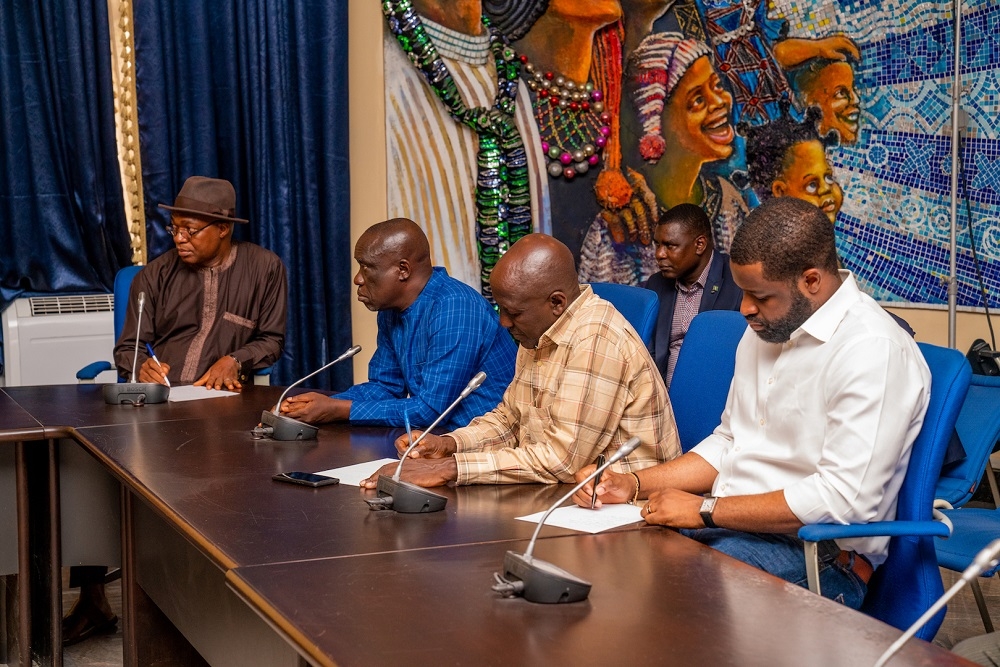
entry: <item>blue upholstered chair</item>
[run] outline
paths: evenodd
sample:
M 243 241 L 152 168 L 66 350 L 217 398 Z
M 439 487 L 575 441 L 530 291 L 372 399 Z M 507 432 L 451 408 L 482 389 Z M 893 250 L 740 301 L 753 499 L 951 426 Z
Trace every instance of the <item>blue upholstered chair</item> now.
M 913 445 L 908 468 L 898 498 L 896 520 L 854 525 L 825 524 L 804 526 L 798 534 L 804 540 L 810 589 L 819 593 L 817 552 L 816 543 L 826 539 L 878 536 L 891 537 L 888 558 L 873 575 L 861 611 L 900 629 L 908 628 L 944 593 L 932 536 L 946 536 L 950 530 L 946 524 L 932 519 L 934 493 L 941 470 L 942 462 L 970 383 L 971 370 L 964 356 L 958 351 L 922 343 L 920 348 L 932 374 L 930 401 L 921 431 Z M 944 617 L 943 611 L 924 626 L 916 636 L 929 641 L 935 635 Z
M 942 511 L 954 526 L 949 539 L 939 538 L 935 540 L 938 564 L 942 567 L 958 572 L 962 572 L 973 563 L 975 556 L 985 547 L 1000 536 L 1000 509 L 966 508 Z M 978 579 L 972 579 L 970 586 L 973 591 L 986 631 L 993 633 L 994 629 Z M 982 571 L 981 577 L 994 577 L 1000 570 L 1000 566 Z
M 1000 377 L 980 375 L 973 375 L 969 390 L 956 424 L 956 432 L 966 452 L 964 459 L 945 466 L 937 485 L 935 498 L 946 502 L 954 508 L 960 507 L 970 500 L 982 478 L 988 459 L 1000 440 Z
M 711 433 L 720 423 L 734 373 L 736 349 L 748 325 L 743 315 L 735 311 L 707 311 L 699 314 L 693 319 L 683 342 L 668 391 L 676 422 L 682 451 L 688 451 Z
M 142 267 L 138 266 L 129 266 L 120 270 L 116 275 L 114 285 L 114 312 L 113 316 L 114 334 L 114 341 L 118 340 L 124 327 L 129 300 L 130 287 L 133 280 Z M 116 369 L 114 363 L 107 361 L 97 361 L 86 366 L 77 372 L 76 376 L 79 383 L 94 383 L 96 378 L 100 373 Z M 268 385 L 271 367 L 254 371 L 254 383 L 260 385 Z
M 966 451 L 966 459 L 947 467 L 938 483 L 936 498 L 947 501 L 953 508 L 963 505 L 972 497 L 1000 437 L 1000 377 L 973 375 L 972 384 L 958 419 L 956 429 Z M 953 525 L 951 538 L 936 538 L 935 543 L 939 566 L 961 573 L 971 565 L 977 553 L 1000 535 L 1000 509 L 965 508 L 942 511 Z M 986 631 L 991 633 L 994 629 L 978 580 L 973 579 L 971 585 Z M 981 576 L 993 577 L 1000 567 L 986 570 Z
M 652 344 L 652 338 L 659 310 L 659 297 L 654 291 L 643 288 L 612 283 L 600 283 L 594 282 L 591 286 L 595 294 L 609 302 L 620 312 L 633 327 L 639 335 L 644 344 L 648 347 Z
M 128 266 L 118 271 L 115 278 L 114 287 L 114 311 L 113 315 L 114 339 L 117 342 L 123 329 L 127 311 L 129 292 L 131 284 L 136 274 L 141 270 L 142 266 Z M 86 366 L 76 373 L 76 377 L 80 383 L 93 383 L 98 375 L 103 372 L 116 369 L 114 364 L 108 361 L 97 361 Z

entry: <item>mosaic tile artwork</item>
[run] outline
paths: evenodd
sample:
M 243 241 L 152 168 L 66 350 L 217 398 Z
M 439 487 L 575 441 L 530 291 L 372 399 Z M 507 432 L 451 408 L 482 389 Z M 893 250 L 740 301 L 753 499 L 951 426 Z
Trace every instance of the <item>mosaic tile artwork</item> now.
M 856 40 L 863 56 L 855 76 L 862 112 L 862 127 L 857 144 L 832 149 L 829 155 L 845 193 L 844 204 L 837 219 L 838 249 L 846 267 L 855 272 L 871 294 L 882 301 L 930 304 L 947 304 L 951 207 L 951 116 L 953 69 L 953 33 L 952 6 L 897 1 L 891 2 L 830 2 L 817 9 L 815 16 L 832 17 L 833 24 Z M 957 273 L 959 306 L 983 306 L 969 231 L 970 214 L 982 278 L 991 308 L 1000 305 L 1000 103 L 998 80 L 1000 56 L 1000 2 L 974 2 L 964 5 L 962 28 L 962 106 L 967 116 L 960 154 Z M 820 30 L 814 21 L 803 21 L 791 34 Z
M 516 119 L 529 158 L 534 229 L 554 234 L 578 255 L 581 279 L 639 283 L 655 268 L 649 234 L 658 212 L 684 200 L 701 205 L 712 219 L 715 244 L 725 250 L 747 211 L 769 196 L 797 196 L 820 205 L 836 227 L 840 257 L 871 295 L 886 303 L 942 304 L 947 302 L 952 176 L 953 5 L 910 0 L 676 0 L 651 3 L 581 0 L 575 3 L 483 1 L 494 28 L 511 38 L 511 68 L 521 67 Z M 390 215 L 448 210 L 435 224 L 442 254 L 455 257 L 453 273 L 468 269 L 470 285 L 480 278 L 473 247 L 459 253 L 455 246 L 473 243 L 475 210 L 462 213 L 462 198 L 475 196 L 472 184 L 484 182 L 475 162 L 476 134 L 454 128 L 454 121 L 428 91 L 440 70 L 421 72 L 392 39 L 385 42 L 389 149 L 389 177 L 402 195 L 389 193 Z M 963 5 L 961 56 L 963 127 L 961 132 L 957 254 L 959 306 L 983 306 L 979 272 L 991 308 L 1000 304 L 1000 0 L 979 0 Z M 485 110 L 492 104 L 491 82 L 496 79 L 482 39 L 460 27 L 427 24 L 427 31 L 461 90 Z M 828 187 L 797 192 L 785 182 L 794 160 L 825 176 Z M 460 182 L 449 204 L 427 184 Z M 550 20 L 594 29 L 552 32 Z M 396 126 L 412 122 L 412 128 L 432 128 L 423 139 Z M 585 54 L 589 64 L 568 60 L 566 53 Z M 445 7 L 454 0 L 425 0 Z M 408 0 L 393 0 L 387 6 L 402 7 Z M 419 100 L 421 118 L 411 118 Z

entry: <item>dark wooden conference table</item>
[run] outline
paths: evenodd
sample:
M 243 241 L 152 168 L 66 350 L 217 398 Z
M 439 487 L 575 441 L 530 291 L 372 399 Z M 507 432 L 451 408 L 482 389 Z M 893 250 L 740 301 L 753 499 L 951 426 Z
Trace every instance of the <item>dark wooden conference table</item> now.
M 489 588 L 507 550 L 523 551 L 535 525 L 514 519 L 546 508 L 568 489 L 544 485 L 479 486 L 439 490 L 449 498 L 445 511 L 421 516 L 369 511 L 359 488 L 345 485 L 313 489 L 271 481 L 271 474 L 292 470 L 317 471 L 394 455 L 393 441 L 401 429 L 324 426 L 315 442 L 278 442 L 254 438 L 249 431 L 281 392 L 277 387 L 247 387 L 241 396 L 139 407 L 104 405 L 98 385 L 6 388 L 0 394 L 0 452 L 6 440 L 40 457 L 25 478 L 30 498 L 45 496 L 49 502 L 18 509 L 19 554 L 32 562 L 18 608 L 34 617 L 30 634 L 20 634 L 42 664 L 60 665 L 58 607 L 60 562 L 79 562 L 59 540 L 71 522 L 79 534 L 103 536 L 104 511 L 70 484 L 67 469 L 81 451 L 96 463 L 86 474 L 105 477 L 119 490 L 118 505 L 105 513 L 120 515 L 125 665 L 150 665 L 589 664 L 609 662 L 734 665 L 871 664 L 900 633 L 893 628 L 765 574 L 670 531 L 638 524 L 594 536 L 546 526 L 534 554 L 594 583 L 589 601 L 567 605 L 539 605 L 501 597 Z M 968 664 L 950 653 L 925 642 L 911 641 L 891 665 Z

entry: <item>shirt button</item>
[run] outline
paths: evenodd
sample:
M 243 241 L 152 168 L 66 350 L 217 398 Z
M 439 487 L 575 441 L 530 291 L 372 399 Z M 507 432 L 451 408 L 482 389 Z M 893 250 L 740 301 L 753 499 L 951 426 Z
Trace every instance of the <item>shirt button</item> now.
M 764 426 L 765 424 L 765 419 L 761 418 L 759 421 L 759 425 Z
M 774 378 L 772 377 L 768 379 L 767 383 L 770 385 L 774 383 Z
M 742 448 L 738 445 L 734 446 L 734 452 L 739 452 L 741 449 Z

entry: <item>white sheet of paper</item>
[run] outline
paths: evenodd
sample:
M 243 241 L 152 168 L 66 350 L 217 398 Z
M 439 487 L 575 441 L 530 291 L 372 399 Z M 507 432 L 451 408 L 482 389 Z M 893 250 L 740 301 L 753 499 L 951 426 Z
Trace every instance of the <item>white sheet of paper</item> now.
M 209 389 L 203 386 L 185 385 L 171 387 L 168 400 L 171 402 L 180 402 L 234 396 L 238 395 L 237 392 Z
M 627 504 L 607 504 L 596 510 L 574 506 L 562 507 L 554 511 L 546 522 L 546 526 L 555 526 L 593 534 L 637 522 L 642 520 L 640 507 Z M 520 520 L 537 523 L 544 513 L 543 511 L 534 514 L 516 518 Z
M 385 458 L 374 461 L 356 464 L 349 466 L 320 471 L 317 474 L 339 478 L 341 486 L 345 484 L 356 486 L 360 486 L 360 481 L 368 478 L 382 467 L 388 463 L 398 463 L 399 459 L 393 459 Z

